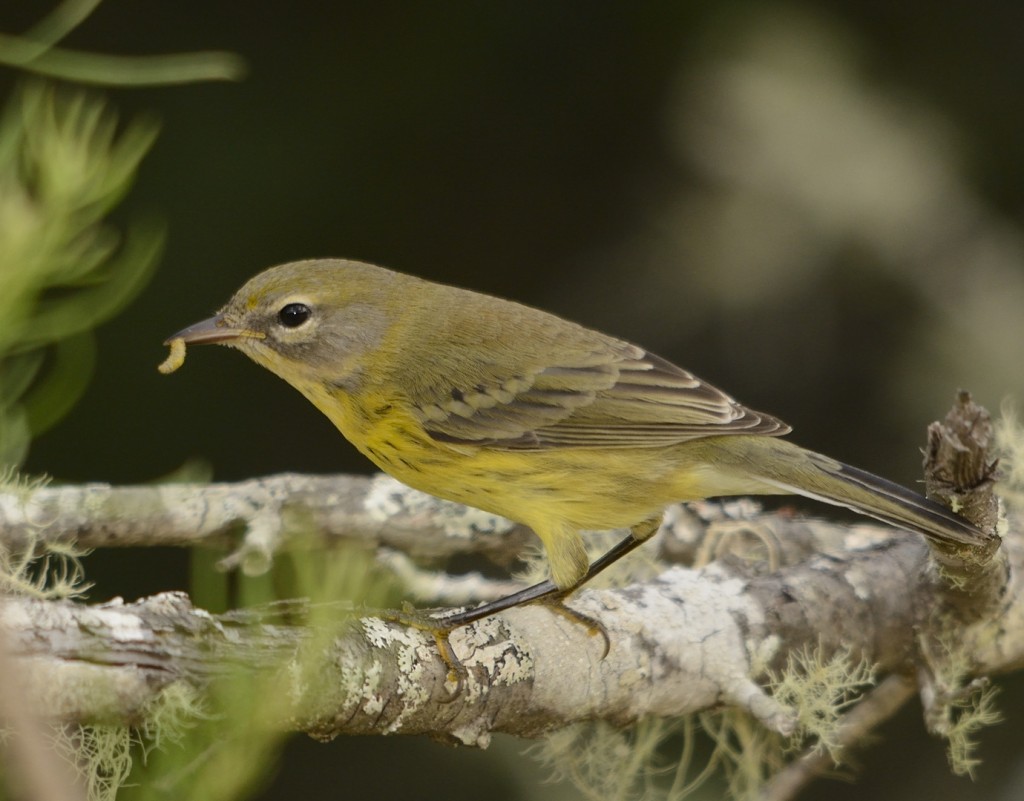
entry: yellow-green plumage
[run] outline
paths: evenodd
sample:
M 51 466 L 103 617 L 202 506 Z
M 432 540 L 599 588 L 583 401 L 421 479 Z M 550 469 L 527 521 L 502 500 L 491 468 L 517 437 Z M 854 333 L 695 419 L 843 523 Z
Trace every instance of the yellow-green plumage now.
M 386 472 L 415 488 L 512 518 L 533 528 L 545 544 L 554 582 L 564 589 L 578 584 L 588 567 L 579 531 L 636 526 L 655 517 L 671 502 L 724 495 L 798 493 L 847 507 L 947 542 L 977 543 L 986 536 L 950 511 L 912 492 L 777 438 L 790 428 L 773 417 L 753 411 L 685 371 L 636 346 L 529 307 L 356 262 L 320 259 L 274 267 L 248 281 L 216 317 L 180 333 L 186 342 L 216 341 L 232 345 L 297 388 L 363 453 Z

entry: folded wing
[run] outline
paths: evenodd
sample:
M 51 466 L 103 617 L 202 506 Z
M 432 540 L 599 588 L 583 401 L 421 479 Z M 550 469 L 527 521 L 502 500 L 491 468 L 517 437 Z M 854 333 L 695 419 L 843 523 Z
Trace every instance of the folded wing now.
M 735 434 L 784 435 L 791 429 L 774 417 L 748 409 L 724 393 L 673 364 L 632 344 L 602 337 L 585 350 L 553 349 L 551 363 L 495 380 L 492 370 L 486 380 L 474 381 L 472 376 L 454 376 L 448 394 L 413 402 L 421 422 L 431 437 L 442 442 L 512 450 L 536 450 L 556 448 L 633 448 L 662 447 L 702 437 Z

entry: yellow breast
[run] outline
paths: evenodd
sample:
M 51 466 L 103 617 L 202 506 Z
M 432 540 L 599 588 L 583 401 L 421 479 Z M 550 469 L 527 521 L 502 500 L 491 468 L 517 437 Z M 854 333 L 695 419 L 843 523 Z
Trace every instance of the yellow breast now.
M 721 479 L 701 459 L 689 457 L 695 442 L 664 448 L 628 449 L 584 449 L 504 450 L 481 446 L 453 445 L 432 439 L 420 423 L 395 397 L 371 392 L 355 396 L 319 385 L 299 388 L 330 419 L 350 442 L 384 472 L 419 490 L 516 520 L 536 529 L 560 520 L 578 529 L 607 529 L 630 526 L 659 513 L 668 503 L 714 495 Z

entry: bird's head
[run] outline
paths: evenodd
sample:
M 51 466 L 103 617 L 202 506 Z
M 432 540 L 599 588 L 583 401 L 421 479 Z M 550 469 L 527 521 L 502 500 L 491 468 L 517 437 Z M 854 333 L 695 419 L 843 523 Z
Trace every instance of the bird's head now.
M 342 260 L 314 260 L 289 263 L 268 269 L 246 282 L 217 314 L 180 331 L 166 341 L 183 340 L 185 344 L 222 344 L 241 350 L 254 361 L 302 390 L 328 382 L 340 388 L 358 380 L 367 353 L 377 347 L 387 332 L 392 299 L 401 295 L 395 284 L 408 277 L 372 265 Z

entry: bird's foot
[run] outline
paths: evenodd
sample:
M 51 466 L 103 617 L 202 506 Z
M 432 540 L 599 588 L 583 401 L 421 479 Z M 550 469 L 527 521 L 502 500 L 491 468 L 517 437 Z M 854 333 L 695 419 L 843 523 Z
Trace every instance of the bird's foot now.
M 459 625 L 452 625 L 436 613 L 443 610 L 417 610 L 406 602 L 401 610 L 389 610 L 382 613 L 381 617 L 386 621 L 410 627 L 430 634 L 434 640 L 440 657 L 447 669 L 447 680 L 456 684 L 450 700 L 457 698 L 461 693 L 469 673 L 452 648 L 449 638 L 450 634 Z
M 540 600 L 542 604 L 556 613 L 575 623 L 584 627 L 591 636 L 601 635 L 604 645 L 601 657 L 602 661 L 608 655 L 610 648 L 610 639 L 606 628 L 601 622 L 594 618 L 578 611 L 566 604 L 565 600 L 569 593 L 568 591 L 548 596 Z
M 514 607 L 532 602 L 542 604 L 552 611 L 585 628 L 591 636 L 600 635 L 603 641 L 602 660 L 610 651 L 610 639 L 606 628 L 601 622 L 568 606 L 565 601 L 572 590 L 560 590 L 549 581 L 534 586 L 512 596 L 474 608 L 454 612 L 442 609 L 419 610 L 406 603 L 401 610 L 391 610 L 381 614 L 384 620 L 424 631 L 433 637 L 440 657 L 447 668 L 447 678 L 456 685 L 450 700 L 457 698 L 461 693 L 468 675 L 467 670 L 452 648 L 449 638 L 453 630 Z

